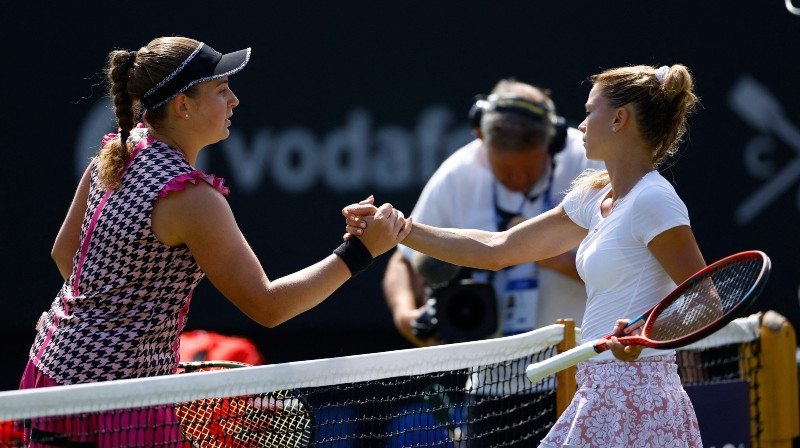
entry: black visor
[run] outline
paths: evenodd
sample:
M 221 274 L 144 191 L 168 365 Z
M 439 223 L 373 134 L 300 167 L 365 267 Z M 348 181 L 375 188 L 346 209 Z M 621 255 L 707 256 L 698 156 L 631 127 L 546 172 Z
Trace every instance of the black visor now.
M 147 92 L 142 99 L 143 106 L 148 109 L 156 109 L 197 83 L 228 76 L 241 70 L 249 61 L 251 50 L 250 48 L 245 49 L 223 55 L 204 43 L 200 43 L 197 49 L 173 72 Z

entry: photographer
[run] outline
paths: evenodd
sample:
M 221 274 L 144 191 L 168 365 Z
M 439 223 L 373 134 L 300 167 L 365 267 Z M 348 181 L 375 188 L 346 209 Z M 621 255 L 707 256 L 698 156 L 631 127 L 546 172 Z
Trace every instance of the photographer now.
M 511 79 L 500 80 L 487 98 L 478 99 L 470 112 L 470 118 L 477 137 L 443 162 L 425 186 L 410 216 L 417 222 L 442 227 L 503 230 L 550 209 L 560 203 L 572 180 L 586 168 L 604 169 L 603 164 L 586 160 L 580 131 L 565 126 L 564 120 L 556 115 L 554 103 L 545 90 Z M 389 260 L 383 281 L 383 290 L 395 324 L 400 333 L 414 345 L 421 346 L 515 334 L 553 323 L 560 318 L 572 318 L 580 326 L 586 294 L 575 268 L 574 252 L 536 263 L 514 266 L 497 272 L 463 269 L 419 255 L 401 244 Z

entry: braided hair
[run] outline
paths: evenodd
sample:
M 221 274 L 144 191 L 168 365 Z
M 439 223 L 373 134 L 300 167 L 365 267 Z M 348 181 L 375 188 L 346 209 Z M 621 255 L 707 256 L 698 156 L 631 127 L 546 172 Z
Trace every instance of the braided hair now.
M 140 103 L 145 93 L 175 70 L 199 45 L 198 41 L 183 37 L 162 37 L 153 40 L 137 51 L 114 50 L 109 53 L 107 60 L 106 74 L 119 132 L 118 138 L 111 139 L 101 149 L 96 159 L 99 171 L 100 188 L 120 188 L 120 175 L 132 152 L 132 146 L 128 139 L 132 130 L 140 119 L 144 119 L 150 127 L 158 128 L 166 117 L 167 104 L 154 109 L 148 109 Z M 191 96 L 194 89 L 190 88 L 185 93 Z

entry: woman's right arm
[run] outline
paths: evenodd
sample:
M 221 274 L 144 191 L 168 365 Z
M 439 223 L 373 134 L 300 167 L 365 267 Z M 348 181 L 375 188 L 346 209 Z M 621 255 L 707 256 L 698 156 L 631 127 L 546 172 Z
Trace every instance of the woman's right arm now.
M 506 267 L 553 257 L 568 251 L 578 245 L 587 234 L 587 230 L 577 225 L 565 214 L 564 207 L 560 204 L 553 209 L 502 232 L 492 232 L 473 229 L 439 228 L 415 222 L 410 233 L 402 242 L 406 246 L 433 257 L 456 265 L 496 271 Z M 360 217 L 369 214 L 369 207 L 354 204 L 344 209 L 343 213 L 346 217 L 348 234 L 359 235 L 363 228 Z
M 331 253 L 321 260 L 296 272 L 274 280 L 270 279 L 240 230 L 227 201 L 220 193 L 204 182 L 200 182 L 196 185 L 187 183 L 184 190 L 170 192 L 168 197 L 159 199 L 153 211 L 153 230 L 160 241 L 173 246 L 186 245 L 205 274 L 218 290 L 251 319 L 265 326 L 273 327 L 321 303 L 353 275 L 340 256 Z M 360 239 L 373 256 L 378 256 L 395 246 L 406 234 L 402 214 L 387 205 L 376 210 L 377 221 Z M 304 236 L 295 234 L 290 221 L 282 220 L 287 225 L 286 232 L 300 242 Z M 313 219 L 314 210 L 308 210 L 294 219 Z M 273 254 L 279 260 L 282 254 Z

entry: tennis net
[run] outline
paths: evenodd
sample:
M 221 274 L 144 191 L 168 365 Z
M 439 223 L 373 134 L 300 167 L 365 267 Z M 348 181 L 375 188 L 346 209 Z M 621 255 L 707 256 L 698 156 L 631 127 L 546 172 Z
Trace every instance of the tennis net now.
M 158 377 L 17 391 L 0 392 L 0 417 L 11 430 L 0 446 L 19 446 L 18 430 L 27 423 L 31 439 L 55 446 L 144 446 L 259 447 L 263 446 L 358 447 L 405 447 L 530 446 L 540 439 L 556 419 L 556 384 L 554 376 L 532 384 L 524 374 L 527 365 L 556 354 L 556 346 L 564 339 L 565 325 L 552 325 L 532 332 L 501 338 L 415 349 L 262 366 L 209 370 Z
M 678 373 L 684 386 L 700 386 L 739 381 L 747 382 L 749 387 L 750 441 L 752 447 L 759 447 L 764 427 L 764 422 L 761 410 L 767 403 L 762 395 L 761 380 L 761 312 L 734 320 L 721 330 L 704 339 L 677 351 Z
M 32 440 L 49 446 L 160 447 L 450 447 L 454 448 L 535 446 L 551 427 L 575 391 L 574 373 L 568 371 L 531 383 L 525 375 L 525 367 L 571 347 L 581 336 L 570 320 L 533 331 L 508 337 L 430 347 L 243 368 L 233 363 L 187 365 L 183 374 L 0 393 L 0 448 L 22 446 L 22 433 L 27 431 Z M 750 380 L 754 442 L 762 425 L 759 413 L 759 314 L 737 320 L 711 336 L 678 352 L 679 375 L 688 386 L 738 379 Z

